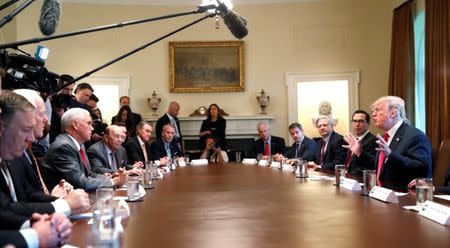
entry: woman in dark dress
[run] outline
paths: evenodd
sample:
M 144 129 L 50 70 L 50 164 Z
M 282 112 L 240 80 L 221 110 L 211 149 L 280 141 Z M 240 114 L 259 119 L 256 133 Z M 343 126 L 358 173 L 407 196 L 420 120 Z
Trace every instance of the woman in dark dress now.
M 208 109 L 207 115 L 207 119 L 203 121 L 201 127 L 199 137 L 200 135 L 200 145 L 201 149 L 204 149 L 206 139 L 209 135 L 213 136 L 216 140 L 218 145 L 220 146 L 221 150 L 226 150 L 225 129 L 226 131 L 226 120 L 222 117 L 220 107 L 216 104 L 211 104 Z
M 136 132 L 136 127 L 137 123 L 135 122 L 133 114 L 129 106 L 125 105 L 119 109 L 119 110 L 117 115 L 112 117 L 111 123 L 115 125 L 124 126 L 126 127 L 127 133 L 127 137 L 132 137 L 136 135 L 135 130 Z

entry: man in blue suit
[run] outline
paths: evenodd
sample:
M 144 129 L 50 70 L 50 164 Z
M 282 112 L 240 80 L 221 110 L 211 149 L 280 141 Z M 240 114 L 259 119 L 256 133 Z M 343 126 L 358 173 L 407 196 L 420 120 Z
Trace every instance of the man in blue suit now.
M 411 126 L 406 117 L 404 101 L 400 98 L 395 96 L 384 96 L 375 101 L 372 105 L 372 117 L 376 126 L 385 132 L 384 136 L 377 135 L 377 140 L 376 142 L 379 146 L 378 151 L 375 157 L 375 168 L 377 171 L 377 185 L 396 190 L 406 191 L 408 183 L 415 178 L 432 178 L 432 157 L 431 144 L 423 132 L 416 128 Z
M 314 161 L 317 151 L 317 144 L 311 139 L 305 136 L 301 123 L 292 123 L 289 127 L 289 132 L 291 137 L 294 141 L 290 149 L 287 150 L 284 155 L 280 154 L 277 155 L 276 158 L 277 161 L 281 161 L 285 157 L 289 159 L 298 158 L 302 159 L 306 161 Z

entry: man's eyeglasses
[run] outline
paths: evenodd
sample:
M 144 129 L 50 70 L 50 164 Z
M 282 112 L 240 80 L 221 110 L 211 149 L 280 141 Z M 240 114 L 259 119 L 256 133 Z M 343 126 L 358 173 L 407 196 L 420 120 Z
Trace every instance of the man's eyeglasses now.
M 355 123 L 363 124 L 366 123 L 366 120 L 362 119 L 354 119 L 350 122 Z

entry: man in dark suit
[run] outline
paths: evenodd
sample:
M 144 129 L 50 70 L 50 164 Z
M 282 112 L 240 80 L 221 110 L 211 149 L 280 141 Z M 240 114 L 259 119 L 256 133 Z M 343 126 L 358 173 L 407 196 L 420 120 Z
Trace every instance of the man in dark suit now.
M 336 164 L 344 164 L 346 159 L 347 154 L 347 150 L 343 146 L 345 142 L 342 135 L 339 134 L 334 131 L 334 120 L 329 116 L 321 116 L 314 122 L 317 128 L 321 137 L 317 142 L 318 148 L 315 161 L 308 162 L 308 166 L 314 169 L 321 168 L 327 170 L 334 170 Z
M 276 157 L 276 161 L 281 161 L 285 157 L 289 159 L 298 158 L 307 161 L 315 161 L 315 156 L 317 152 L 317 144 L 311 139 L 305 136 L 303 130 L 301 123 L 293 123 L 288 127 L 291 138 L 295 141 L 294 142 L 291 147 L 284 155 L 280 155 Z
M 177 156 L 182 158 L 183 154 L 179 146 L 174 139 L 175 129 L 172 124 L 168 123 L 163 128 L 162 137 L 154 141 L 151 145 L 151 151 L 152 157 L 156 160 L 160 160 L 160 165 L 165 165 L 169 159 L 172 159 Z
M 169 105 L 166 113 L 161 117 L 158 120 L 155 127 L 156 133 L 156 138 L 159 139 L 162 137 L 162 133 L 163 129 L 164 126 L 169 123 L 173 125 L 175 129 L 174 141 L 175 139 L 176 143 L 178 143 L 181 148 L 182 146 L 182 136 L 180 127 L 179 120 L 177 117 L 179 113 L 180 109 L 180 105 L 176 102 L 172 101 Z
M 285 150 L 285 142 L 283 138 L 271 135 L 270 130 L 268 123 L 263 121 L 257 124 L 257 129 L 260 139 L 254 141 L 252 149 L 250 153 L 250 157 L 256 158 L 259 153 L 263 155 L 262 159 L 267 159 L 269 156 L 279 154 L 284 154 Z
M 127 96 L 121 96 L 119 99 L 119 108 L 123 106 L 129 106 L 131 110 L 130 103 L 130 98 Z M 140 123 L 142 120 L 142 116 L 140 114 L 133 112 L 132 112 L 134 123 Z M 113 125 L 116 121 L 116 116 L 113 116 L 111 122 Z
M 140 162 L 135 163 L 133 167 L 129 163 L 127 154 L 125 149 L 122 144 L 126 137 L 125 133 L 121 127 L 116 125 L 110 125 L 105 129 L 105 133 L 102 140 L 96 143 L 89 148 L 87 152 L 92 168 L 93 172 L 100 174 L 113 174 L 120 168 L 124 168 L 127 172 L 140 173 L 138 169 L 143 167 L 143 164 Z
M 46 171 L 47 180 L 45 180 L 48 186 L 52 187 L 58 183 L 61 179 L 64 179 L 76 188 L 80 188 L 89 191 L 95 190 L 102 187 L 119 187 L 125 183 L 125 174 L 123 169 L 119 169 L 112 178 L 108 178 L 102 175 L 93 172 L 84 148 L 83 144 L 91 139 L 92 121 L 88 111 L 78 108 L 73 108 L 65 112 L 61 119 L 62 127 L 64 133 L 60 134 L 52 144 L 44 159 L 43 167 Z
M 136 127 L 136 136 L 131 137 L 123 146 L 125 147 L 129 161 L 134 164 L 139 162 L 145 165 L 146 161 L 154 160 L 151 156 L 150 146 L 150 142 L 151 134 L 153 129 L 149 122 L 145 121 L 140 121 Z
M 353 149 L 349 149 L 345 165 L 348 173 L 356 175 L 362 176 L 364 170 L 372 170 L 375 158 L 376 137 L 371 133 L 368 129 L 370 122 L 370 115 L 366 112 L 362 110 L 357 110 L 353 113 L 351 122 L 353 133 L 349 133 L 344 139 L 348 144 L 353 143 L 356 143 L 352 145 Z M 349 148 L 349 145 L 345 145 L 344 148 Z
M 431 166 L 432 160 L 431 144 L 423 132 L 414 127 L 410 126 L 406 117 L 404 101 L 400 98 L 395 96 L 386 96 L 378 99 L 372 105 L 372 115 L 375 125 L 386 133 L 382 136 L 378 135 L 376 143 L 380 146 L 375 157 L 375 168 L 377 171 L 377 185 L 396 190 L 406 191 L 408 183 L 415 178 L 432 178 L 432 172 Z
M 70 222 L 64 215 L 60 214 L 45 215 L 33 214 L 33 223 L 30 228 L 25 228 L 30 225 L 29 216 L 19 214 L 13 209 L 8 209 L 5 207 L 9 202 L 8 197 L 4 193 L 0 191 L 0 229 L 9 231 L 0 231 L 0 246 L 8 244 L 12 244 L 18 247 L 25 246 L 53 246 L 59 243 L 64 243 L 71 231 L 71 226 Z M 0 77 L 0 138 L 0 159 L 1 169 L 0 178 L 9 182 L 6 187 L 13 189 L 13 182 L 7 168 L 8 164 L 4 161 L 13 159 L 21 155 L 28 143 L 34 140 L 33 130 L 36 120 L 35 116 L 36 112 L 34 106 L 23 97 L 12 92 L 1 93 L 1 79 Z

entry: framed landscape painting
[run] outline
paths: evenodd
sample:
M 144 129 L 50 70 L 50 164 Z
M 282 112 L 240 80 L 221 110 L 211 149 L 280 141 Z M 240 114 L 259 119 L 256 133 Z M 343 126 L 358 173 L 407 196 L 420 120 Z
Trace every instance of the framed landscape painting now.
M 245 74 L 244 55 L 244 45 L 243 41 L 204 41 L 202 42 L 169 42 L 169 70 L 170 92 L 194 93 L 197 92 L 235 92 L 244 91 L 244 78 Z

